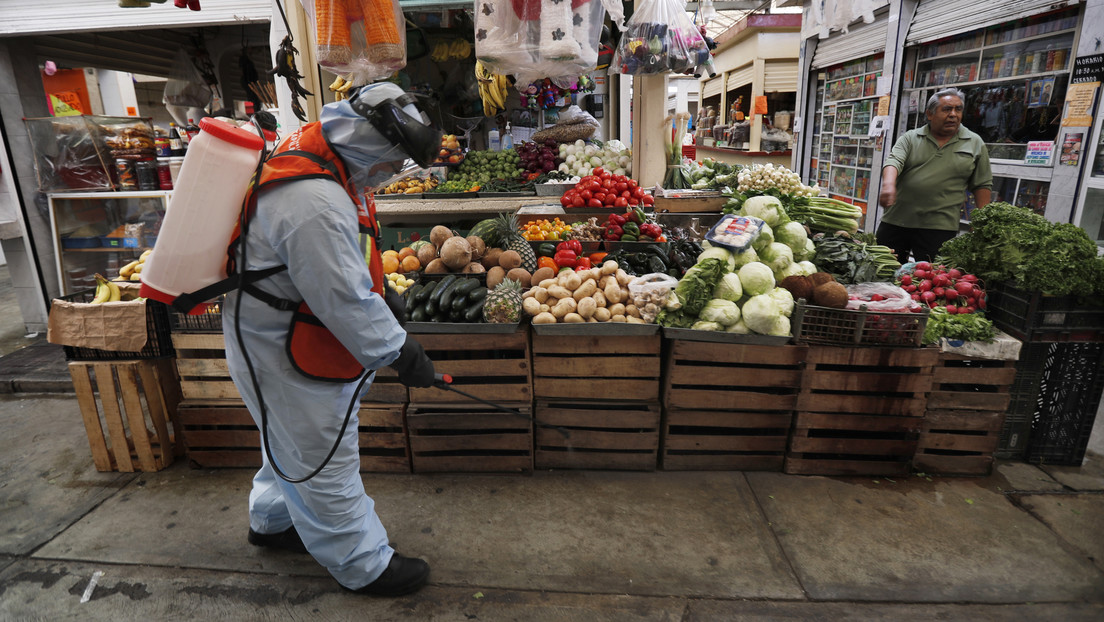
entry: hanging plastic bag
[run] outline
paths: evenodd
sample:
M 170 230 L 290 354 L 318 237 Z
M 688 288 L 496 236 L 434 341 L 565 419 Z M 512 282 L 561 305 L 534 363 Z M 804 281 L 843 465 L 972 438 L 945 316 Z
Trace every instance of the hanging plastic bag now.
M 549 78 L 561 86 L 577 80 L 578 76 L 594 70 L 598 61 L 598 52 L 605 12 L 609 12 L 612 22 L 619 26 L 624 20 L 622 5 L 616 0 L 577 0 L 554 2 L 535 0 L 479 0 L 476 4 L 476 56 L 491 72 L 503 75 L 513 75 L 517 84 L 526 85 Z
M 318 64 L 356 84 L 362 84 L 388 77 L 404 67 L 407 59 L 405 19 L 398 0 L 300 0 L 312 24 Z
M 712 61 L 709 49 L 696 26 L 692 23 L 685 10 L 685 3 L 681 0 L 644 0 L 630 18 L 619 42 L 613 65 L 622 74 L 635 75 L 656 74 L 669 71 L 677 73 L 693 74 L 699 65 L 706 66 Z
M 163 104 L 185 108 L 205 108 L 211 101 L 212 91 L 204 79 L 201 73 L 187 53 L 181 48 L 176 53 L 165 88 L 163 96 Z

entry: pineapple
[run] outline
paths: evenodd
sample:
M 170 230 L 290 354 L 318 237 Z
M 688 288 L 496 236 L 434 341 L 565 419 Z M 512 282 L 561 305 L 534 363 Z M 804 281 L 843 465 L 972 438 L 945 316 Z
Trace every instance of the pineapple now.
M 496 235 L 505 250 L 514 250 L 522 257 L 521 267 L 531 274 L 537 270 L 537 259 L 531 245 L 519 232 L 516 214 L 500 214 L 496 222 Z
M 484 321 L 488 323 L 519 323 L 522 307 L 522 293 L 520 281 L 506 278 L 487 295 L 483 308 Z

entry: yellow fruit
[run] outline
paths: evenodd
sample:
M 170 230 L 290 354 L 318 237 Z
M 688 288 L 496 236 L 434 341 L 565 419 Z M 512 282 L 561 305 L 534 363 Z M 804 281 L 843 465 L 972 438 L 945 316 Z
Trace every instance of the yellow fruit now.
M 382 259 L 382 266 L 385 273 L 393 273 L 398 271 L 400 265 L 400 261 L 397 257 L 397 253 L 389 255 L 385 253 Z

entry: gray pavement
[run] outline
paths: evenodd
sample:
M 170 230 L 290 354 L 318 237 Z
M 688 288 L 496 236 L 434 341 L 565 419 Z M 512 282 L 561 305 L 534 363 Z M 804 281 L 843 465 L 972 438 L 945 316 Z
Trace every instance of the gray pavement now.
M 373 599 L 344 592 L 309 556 L 260 550 L 245 543 L 250 469 L 196 469 L 181 461 L 158 473 L 96 473 L 74 395 L 17 392 L 0 396 L 0 618 L 4 620 L 584 620 L 588 621 L 865 620 L 1103 620 L 1104 612 L 1104 458 L 1094 452 L 1080 469 L 1001 462 L 991 477 L 830 478 L 753 472 L 539 472 L 532 475 L 363 475 L 396 549 L 426 558 L 433 568 L 429 587 L 400 599 Z

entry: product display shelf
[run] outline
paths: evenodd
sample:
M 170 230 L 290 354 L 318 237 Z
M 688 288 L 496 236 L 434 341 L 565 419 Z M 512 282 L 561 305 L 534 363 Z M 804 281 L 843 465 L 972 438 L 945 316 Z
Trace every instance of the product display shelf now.
M 935 348 L 903 348 L 810 346 L 808 352 L 789 445 L 783 469 L 785 473 L 828 475 L 902 475 L 910 472 L 926 407 L 926 395 L 931 390 L 933 370 L 940 354 Z
M 518 326 L 508 333 L 493 333 L 485 334 L 468 332 L 411 334 L 422 346 L 428 356 L 433 360 L 437 374 L 450 374 L 454 388 L 495 403 L 510 402 L 531 403 L 533 395 L 528 326 Z M 444 403 L 479 404 L 473 400 L 456 392 L 436 387 L 409 389 L 409 401 L 413 404 Z M 464 331 L 464 325 L 456 325 L 456 331 Z
M 663 470 L 781 470 L 802 378 L 802 371 L 808 347 L 800 346 L 741 345 L 672 339 L 668 341 L 664 375 L 661 462 Z
M 932 389 L 927 398 L 927 407 L 913 464 L 915 470 L 931 474 L 964 475 L 986 475 L 990 472 L 1005 414 L 1010 402 L 1010 390 L 1016 373 L 1014 361 L 974 358 L 943 352 L 933 372 Z
M 496 401 L 501 406 L 519 411 L 521 417 L 496 408 L 469 401 L 465 403 L 411 403 L 408 407 L 406 417 L 412 468 L 414 473 L 443 472 L 472 472 L 532 473 L 533 467 L 533 424 L 528 418 L 532 413 L 532 402 L 512 401 Z
M 652 471 L 656 470 L 660 431 L 660 405 L 655 402 L 620 402 L 540 399 L 536 401 L 534 431 L 535 450 L 534 465 L 536 469 L 578 469 Z

